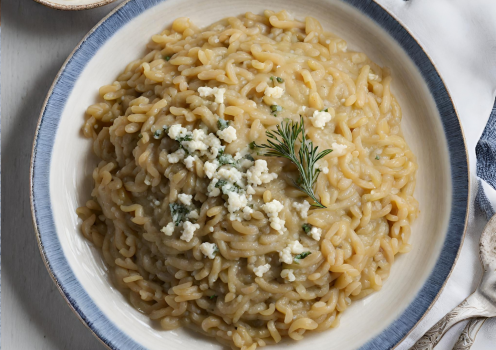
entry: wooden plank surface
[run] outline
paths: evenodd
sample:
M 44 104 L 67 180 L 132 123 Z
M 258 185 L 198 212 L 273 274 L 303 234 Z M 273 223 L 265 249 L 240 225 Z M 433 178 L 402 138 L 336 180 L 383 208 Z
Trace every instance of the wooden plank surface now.
M 45 7 L 31 0 L 3 0 L 2 5 L 2 151 L 2 262 L 2 324 L 1 345 L 4 350 L 97 350 L 105 348 L 85 327 L 67 305 L 50 278 L 39 253 L 32 225 L 29 198 L 29 168 L 32 140 L 41 107 L 54 77 L 66 58 L 81 39 L 96 23 L 116 6 L 120 1 L 105 7 L 86 11 L 68 12 L 59 11 Z

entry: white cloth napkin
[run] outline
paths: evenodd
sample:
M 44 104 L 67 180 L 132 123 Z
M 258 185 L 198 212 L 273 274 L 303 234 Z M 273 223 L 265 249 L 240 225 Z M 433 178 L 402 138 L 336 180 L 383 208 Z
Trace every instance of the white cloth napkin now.
M 475 147 L 485 127 L 495 100 L 496 90 L 496 0 L 375 0 L 412 33 L 430 57 L 444 80 L 453 99 L 460 118 L 465 135 L 469 155 L 471 182 L 471 201 L 467 231 L 460 255 L 453 271 L 439 299 L 405 341 L 398 346 L 397 350 L 406 350 L 442 317 L 469 295 L 478 286 L 482 273 L 478 255 L 478 245 L 480 234 L 487 220 L 474 206 L 474 202 L 478 188 Z M 473 350 L 496 350 L 496 317 L 485 322 L 477 337 Z M 466 323 L 463 322 L 453 328 L 443 339 L 435 350 L 451 350 Z M 486 195 L 496 209 L 496 191 L 485 183 Z

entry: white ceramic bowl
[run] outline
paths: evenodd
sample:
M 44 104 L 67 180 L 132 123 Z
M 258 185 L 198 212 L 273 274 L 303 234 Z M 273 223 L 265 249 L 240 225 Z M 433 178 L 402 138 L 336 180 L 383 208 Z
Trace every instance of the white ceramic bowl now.
M 350 47 L 365 52 L 376 62 L 391 68 L 394 80 L 392 88 L 404 112 L 403 128 L 405 136 L 413 151 L 419 157 L 418 183 L 415 194 L 420 203 L 421 214 L 413 227 L 411 252 L 398 258 L 382 290 L 352 305 L 343 315 L 339 328 L 308 336 L 300 342 L 287 341 L 271 349 L 328 349 L 330 343 L 334 349 L 389 349 L 395 346 L 415 325 L 437 297 L 455 262 L 465 229 L 468 198 L 468 181 L 467 158 L 462 132 L 450 97 L 434 66 L 420 46 L 398 22 L 376 3 L 357 0 L 274 0 L 269 3 L 264 0 L 221 0 L 215 1 L 189 0 L 132 0 L 117 8 L 87 35 L 62 67 L 47 97 L 35 138 L 32 163 L 32 209 L 41 251 L 50 273 L 70 305 L 87 325 L 110 349 L 220 349 L 215 342 L 185 330 L 161 331 L 133 308 L 120 293 L 109 285 L 100 254 L 81 235 L 75 209 L 87 200 L 92 187 L 91 171 L 97 163 L 91 154 L 90 142 L 81 136 L 80 131 L 86 107 L 96 101 L 98 88 L 113 81 L 128 62 L 144 55 L 146 44 L 151 36 L 169 25 L 176 17 L 189 16 L 198 26 L 204 26 L 224 17 L 271 9 L 287 9 L 297 17 L 314 16 L 329 30 L 346 39 Z
M 37 2 L 49 7 L 61 10 L 85 10 L 90 9 L 108 4 L 113 2 L 116 0 L 34 0 Z

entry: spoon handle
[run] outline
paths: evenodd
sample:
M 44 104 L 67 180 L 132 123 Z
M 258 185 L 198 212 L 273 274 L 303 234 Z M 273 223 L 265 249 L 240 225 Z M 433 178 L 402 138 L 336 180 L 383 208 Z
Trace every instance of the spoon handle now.
M 409 350 L 431 350 L 436 346 L 447 331 L 454 325 L 459 322 L 469 318 L 485 316 L 485 317 L 490 316 L 487 311 L 484 304 L 479 301 L 479 296 L 477 292 L 470 296 L 446 315 L 422 336 Z
M 483 324 L 487 320 L 486 316 L 481 318 L 472 318 L 466 326 L 460 336 L 458 340 L 454 346 L 452 350 L 469 350 L 473 344 L 475 340 L 477 334 Z

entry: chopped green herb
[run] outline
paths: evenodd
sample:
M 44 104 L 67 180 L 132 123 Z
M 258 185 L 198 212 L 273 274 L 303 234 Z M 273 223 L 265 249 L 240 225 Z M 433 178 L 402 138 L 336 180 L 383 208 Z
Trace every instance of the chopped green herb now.
M 299 263 L 299 260 L 304 259 L 312 253 L 308 251 L 306 252 L 304 252 L 298 255 L 296 255 L 294 259 L 296 263 Z
M 228 182 L 225 180 L 222 179 L 218 181 L 215 185 L 216 188 L 221 188 L 227 184 Z
M 284 81 L 284 79 L 280 77 L 277 77 L 276 79 L 278 83 L 283 83 Z
M 328 108 L 327 108 L 323 110 L 325 111 L 323 112 L 328 112 Z
M 270 80 L 273 81 L 275 77 L 273 75 L 272 77 L 271 75 Z
M 171 59 L 171 56 L 164 56 L 164 58 L 167 62 L 168 61 Z
M 317 198 L 313 189 L 315 183 L 319 175 L 320 171 L 316 166 L 317 162 L 328 154 L 333 150 L 327 149 L 318 153 L 318 147 L 315 148 L 312 141 L 307 142 L 303 120 L 300 115 L 300 122 L 294 122 L 286 119 L 276 127 L 276 131 L 266 131 L 267 138 L 267 144 L 263 144 L 257 147 L 268 149 L 264 156 L 271 156 L 287 158 L 297 167 L 300 176 L 294 182 L 294 186 L 311 197 L 315 202 L 311 205 L 321 208 L 326 208 Z M 296 141 L 299 139 L 301 145 L 297 153 L 296 148 Z
M 159 129 L 155 131 L 154 134 L 154 139 L 160 139 L 162 137 L 163 129 Z
M 302 229 L 303 229 L 305 233 L 309 233 L 311 231 L 312 227 L 313 226 L 307 223 L 306 223 L 302 225 Z
M 251 161 L 255 161 L 252 155 L 250 154 L 246 154 L 245 157 L 245 159 L 247 159 Z
M 183 137 L 179 137 L 179 138 L 175 140 L 179 142 L 181 142 L 179 143 L 186 141 L 192 141 L 192 136 L 191 134 L 187 134 L 187 135 Z
M 253 141 L 249 143 L 249 148 L 252 150 L 254 150 L 257 146 L 255 142 Z
M 181 204 L 177 203 L 170 203 L 169 206 L 171 213 L 172 219 L 175 224 L 175 226 L 179 226 L 180 223 L 184 220 L 186 216 L 190 211 L 187 207 Z
M 376 160 L 380 160 L 380 159 L 379 155 L 376 155 L 375 158 Z
M 219 152 L 219 156 L 217 158 L 221 166 L 226 164 L 235 165 L 236 163 L 236 162 L 232 156 L 233 155 L 222 153 Z
M 139 139 L 143 138 L 143 134 L 141 132 L 138 136 Z
M 218 297 L 216 296 L 218 295 L 214 294 L 208 297 L 210 298 L 208 299 L 212 300 Z
M 225 180 L 221 179 L 215 185 L 216 188 L 220 188 L 222 190 L 223 194 L 227 194 L 230 192 L 234 192 L 238 193 L 242 192 L 242 190 L 240 186 L 236 184 L 231 184 Z
M 271 105 L 270 108 L 272 112 L 277 112 L 282 111 L 282 107 L 278 105 Z
M 220 118 L 217 123 L 219 130 L 223 130 L 227 128 L 229 125 L 229 121 L 227 121 L 225 120 Z

